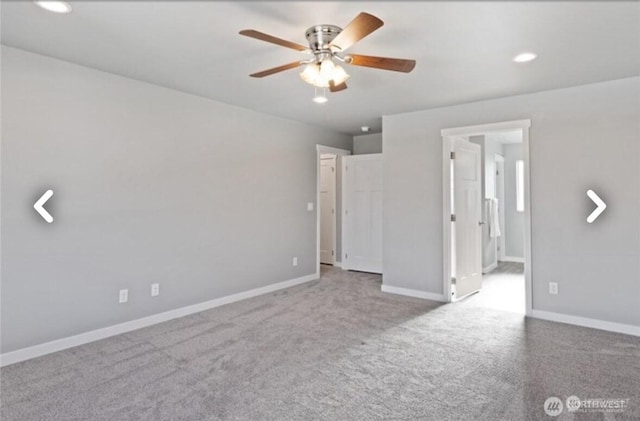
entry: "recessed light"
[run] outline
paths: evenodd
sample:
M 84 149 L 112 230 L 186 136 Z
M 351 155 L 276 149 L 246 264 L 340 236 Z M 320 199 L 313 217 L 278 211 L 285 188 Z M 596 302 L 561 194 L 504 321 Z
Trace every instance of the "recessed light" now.
M 71 12 L 72 8 L 70 4 L 64 1 L 35 1 L 34 3 L 40 7 L 48 11 L 55 13 L 63 14 L 67 14 Z
M 361 131 L 366 133 L 370 131 L 370 127 L 368 126 L 361 126 Z
M 537 58 L 537 54 L 530 52 L 527 52 L 516 55 L 513 59 L 513 61 L 519 63 L 524 63 L 532 61 L 536 59 Z

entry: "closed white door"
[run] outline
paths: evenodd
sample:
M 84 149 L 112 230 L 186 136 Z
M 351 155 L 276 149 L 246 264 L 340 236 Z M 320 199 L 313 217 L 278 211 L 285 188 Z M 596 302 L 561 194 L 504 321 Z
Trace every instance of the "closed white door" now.
M 455 258 L 452 259 L 452 276 L 455 280 L 453 291 L 455 300 L 480 290 L 482 283 L 481 203 L 481 149 L 479 145 L 474 144 L 463 138 L 456 138 L 453 145 L 454 153 L 452 159 L 453 191 L 453 234 Z
M 321 158 L 320 177 L 320 258 L 321 263 L 333 265 L 335 263 L 336 223 L 335 207 L 336 197 L 336 155 L 325 158 Z
M 383 194 L 382 171 L 382 154 L 370 154 L 345 157 L 343 159 L 343 207 L 344 211 L 343 220 L 343 257 L 342 264 L 344 269 L 354 270 L 377 273 L 382 273 L 382 200 Z

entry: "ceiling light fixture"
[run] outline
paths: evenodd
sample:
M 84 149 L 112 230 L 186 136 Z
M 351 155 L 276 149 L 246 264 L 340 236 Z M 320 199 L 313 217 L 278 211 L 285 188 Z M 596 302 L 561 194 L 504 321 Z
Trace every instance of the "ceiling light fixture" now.
M 307 64 L 303 72 L 300 73 L 301 78 L 306 82 L 316 87 L 325 88 L 329 87 L 332 81 L 335 85 L 339 85 L 345 82 L 350 77 L 341 66 L 337 65 L 330 58 L 326 58 L 320 63 L 314 62 Z
M 368 126 L 361 126 L 361 131 L 365 133 L 369 132 L 370 131 L 370 127 Z
M 513 59 L 514 62 L 519 63 L 524 63 L 532 61 L 536 59 L 537 58 L 537 54 L 530 52 L 525 52 L 515 56 Z
M 316 87 L 315 91 L 315 95 L 312 100 L 316 103 L 319 104 L 323 104 L 328 102 L 328 97 L 327 99 L 325 88 L 323 88 L 320 90 Z
M 34 3 L 41 8 L 54 13 L 62 14 L 66 14 L 71 13 L 72 9 L 71 5 L 64 1 L 35 1 Z

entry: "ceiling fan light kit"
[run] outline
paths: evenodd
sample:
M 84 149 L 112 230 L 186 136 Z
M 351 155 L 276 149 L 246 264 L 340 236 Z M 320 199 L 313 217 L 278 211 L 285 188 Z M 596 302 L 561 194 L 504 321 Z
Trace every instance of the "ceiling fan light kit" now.
M 255 30 L 242 30 L 239 34 L 313 55 L 313 57 L 251 74 L 250 76 L 260 78 L 305 65 L 305 69 L 300 73 L 300 77 L 306 82 L 317 88 L 329 88 L 330 92 L 338 92 L 347 89 L 346 80 L 350 77 L 341 65 L 337 64 L 333 60 L 352 65 L 409 73 L 415 66 L 415 60 L 397 59 L 384 57 L 366 56 L 353 54 L 343 55 L 345 50 L 383 25 L 383 21 L 372 15 L 362 12 L 343 29 L 334 25 L 316 25 L 309 28 L 305 33 L 309 47 L 305 47 L 299 44 L 281 39 Z M 326 102 L 326 97 L 315 96 L 314 101 L 321 103 Z M 316 98 L 324 98 L 324 100 L 316 101 Z
M 306 82 L 314 86 L 324 88 L 329 88 L 332 81 L 335 85 L 339 85 L 345 82 L 350 77 L 340 65 L 335 65 L 330 58 L 326 58 L 319 64 L 314 62 L 307 64 L 303 72 L 300 73 L 301 78 Z

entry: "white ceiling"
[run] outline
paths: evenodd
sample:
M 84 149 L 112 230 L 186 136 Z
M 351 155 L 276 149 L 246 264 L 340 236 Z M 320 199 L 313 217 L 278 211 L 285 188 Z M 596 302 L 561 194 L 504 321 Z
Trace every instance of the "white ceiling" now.
M 340 132 L 359 134 L 360 125 L 369 125 L 374 133 L 381 130 L 381 116 L 391 114 L 640 75 L 640 2 L 520 2 L 394 2 L 388 1 L 366 2 L 186 2 L 70 1 L 75 11 L 69 15 L 56 15 L 41 10 L 30 1 L 19 2 L 2 2 L 2 43 L 11 46 L 263 112 L 331 128 Z M 312 102 L 313 88 L 300 79 L 295 69 L 262 79 L 247 77 L 251 73 L 306 57 L 295 51 L 238 35 L 238 31 L 251 28 L 303 44 L 305 30 L 314 24 L 329 23 L 343 27 L 362 10 L 382 18 L 386 25 L 348 50 L 355 53 L 417 59 L 416 70 L 407 74 L 347 66 L 350 77 L 348 90 L 331 95 L 329 103 L 321 106 Z M 514 55 L 528 49 L 539 54 L 538 60 L 528 64 L 517 64 L 510 61 Z

